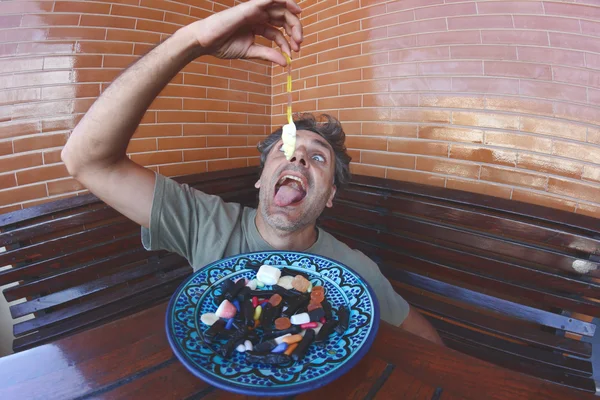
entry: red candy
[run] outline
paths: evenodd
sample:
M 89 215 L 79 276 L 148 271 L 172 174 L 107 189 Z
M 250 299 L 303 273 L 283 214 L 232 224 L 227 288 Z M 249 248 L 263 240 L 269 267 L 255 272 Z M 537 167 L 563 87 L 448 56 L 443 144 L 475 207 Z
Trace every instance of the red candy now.
M 255 309 L 258 305 L 258 298 L 255 296 L 253 296 L 252 299 L 252 304 Z
M 303 324 L 302 324 L 299 326 L 303 329 L 313 329 L 318 327 L 318 323 L 316 322 L 311 322 Z
M 320 320 L 321 323 L 324 324 L 326 323 L 326 318 L 324 317 L 323 316 Z

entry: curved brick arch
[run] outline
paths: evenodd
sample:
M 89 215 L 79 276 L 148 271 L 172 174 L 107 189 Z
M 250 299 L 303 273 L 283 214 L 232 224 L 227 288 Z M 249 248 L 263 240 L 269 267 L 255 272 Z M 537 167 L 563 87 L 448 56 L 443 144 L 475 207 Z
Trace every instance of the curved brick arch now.
M 600 108 L 600 7 L 569 2 L 513 1 L 457 1 L 429 0 L 357 1 L 338 3 L 331 1 L 303 1 L 306 43 L 295 65 L 297 109 L 304 111 L 329 111 L 345 122 L 356 172 L 480 192 L 600 216 Z M 274 68 L 274 124 L 282 123 L 282 69 Z

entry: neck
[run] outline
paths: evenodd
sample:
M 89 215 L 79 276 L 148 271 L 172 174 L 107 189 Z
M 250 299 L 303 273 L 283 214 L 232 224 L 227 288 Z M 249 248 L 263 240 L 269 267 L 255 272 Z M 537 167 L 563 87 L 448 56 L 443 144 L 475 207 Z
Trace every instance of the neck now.
M 304 251 L 311 247 L 316 241 L 318 236 L 316 226 L 314 223 L 305 227 L 291 232 L 278 230 L 272 227 L 265 222 L 259 209 L 257 211 L 255 221 L 258 231 L 264 240 L 276 250 L 297 251 Z

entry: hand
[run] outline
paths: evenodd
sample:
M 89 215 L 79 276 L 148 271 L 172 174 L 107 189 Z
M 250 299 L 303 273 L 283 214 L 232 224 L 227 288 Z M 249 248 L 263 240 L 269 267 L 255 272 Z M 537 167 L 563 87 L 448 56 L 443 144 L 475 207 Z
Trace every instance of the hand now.
M 255 35 L 259 35 L 275 42 L 281 50 L 291 56 L 291 50 L 298 51 L 303 40 L 302 26 L 297 15 L 301 12 L 300 7 L 292 0 L 252 0 L 213 15 L 203 20 L 195 22 L 185 27 L 189 33 L 193 35 L 199 46 L 203 49 L 202 53 L 226 59 L 255 58 L 274 62 L 282 66 L 287 66 L 286 58 L 274 48 L 263 46 L 255 43 Z M 290 39 L 290 43 L 286 40 L 281 32 L 274 27 L 283 27 Z

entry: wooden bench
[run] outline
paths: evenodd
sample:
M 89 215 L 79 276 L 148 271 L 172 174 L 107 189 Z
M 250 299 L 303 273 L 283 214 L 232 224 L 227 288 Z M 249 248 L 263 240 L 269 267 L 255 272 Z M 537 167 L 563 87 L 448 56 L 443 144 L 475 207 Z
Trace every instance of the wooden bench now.
M 600 344 L 592 346 L 600 334 L 594 336 L 600 311 L 600 280 L 593 278 L 597 272 L 600 249 L 600 220 L 543 207 L 471 193 L 357 175 L 348 187 L 338 194 L 333 209 L 327 209 L 320 220 L 320 225 L 341 240 L 367 254 L 378 263 L 397 291 L 413 306 L 420 310 L 438 330 L 449 347 L 501 366 L 586 392 L 595 392 L 600 366 L 598 355 Z M 586 270 L 589 274 L 577 273 Z
M 34 318 L 16 322 L 13 327 L 14 336 L 13 351 L 21 351 L 138 311 L 169 298 L 182 280 L 192 272 L 189 263 L 180 256 L 162 251 L 148 253 L 141 244 L 140 227 L 91 195 L 82 195 L 6 214 L 0 216 L 0 247 L 7 249 L 0 254 L 0 285 L 16 284 L 3 290 L 6 300 L 13 303 L 10 307 L 11 316 L 15 319 L 29 315 Z M 180 177 L 178 181 L 189 184 L 208 193 L 217 194 L 226 199 L 249 205 L 256 205 L 256 190 L 253 186 L 257 173 L 255 167 L 244 170 L 223 171 Z
M 356 175 L 351 184 L 338 194 L 333 208 L 326 211 L 318 223 L 341 240 L 369 255 L 379 264 L 398 292 L 425 315 L 439 331 L 448 346 L 481 359 L 527 374 L 573 388 L 573 393 L 594 392 L 599 367 L 594 364 L 600 345 L 594 347 L 596 322 L 592 317 L 600 317 L 600 283 L 590 274 L 574 272 L 597 269 L 600 244 L 600 220 L 546 208 L 475 194 Z M 25 297 L 25 302 L 10 306 L 13 318 L 32 313 L 35 318 L 15 324 L 15 351 L 23 350 L 122 316 L 167 299 L 192 268 L 181 257 L 163 252 L 146 252 L 141 246 L 138 227 L 89 194 L 0 216 L 0 243 L 8 250 L 0 255 L 0 264 L 13 266 L 0 272 L 0 285 L 19 282 L 3 293 L 9 302 Z M 257 206 L 257 193 L 253 186 L 258 174 L 256 167 L 179 177 L 178 181 L 248 206 Z

